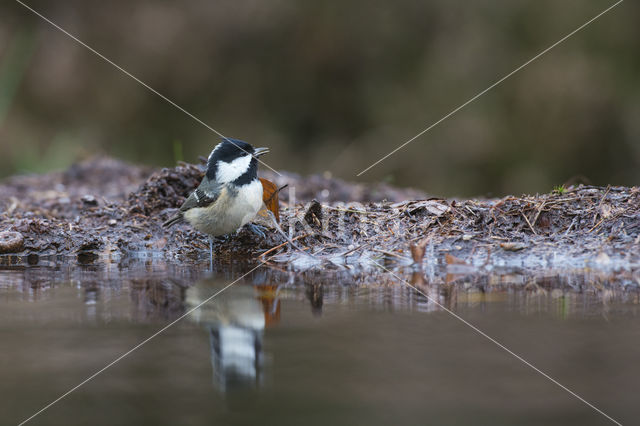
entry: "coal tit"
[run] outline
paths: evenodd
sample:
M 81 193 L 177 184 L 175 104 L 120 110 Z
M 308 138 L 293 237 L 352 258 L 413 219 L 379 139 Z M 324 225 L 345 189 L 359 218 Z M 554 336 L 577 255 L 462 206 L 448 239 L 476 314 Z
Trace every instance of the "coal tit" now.
M 267 153 L 269 148 L 255 148 L 250 144 L 240 140 L 228 138 L 224 138 L 213 150 L 208 158 L 206 174 L 198 187 L 193 191 L 180 208 L 178 212 L 162 225 L 169 228 L 173 224 L 185 221 L 198 231 L 210 236 L 210 253 L 212 258 L 212 242 L 211 237 L 232 233 L 251 221 L 263 206 L 263 186 L 257 176 L 258 157 Z

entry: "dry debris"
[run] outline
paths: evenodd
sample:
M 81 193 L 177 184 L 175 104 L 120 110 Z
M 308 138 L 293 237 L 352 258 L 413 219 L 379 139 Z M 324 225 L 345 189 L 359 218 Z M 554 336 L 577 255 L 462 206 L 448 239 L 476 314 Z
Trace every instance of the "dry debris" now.
M 302 178 L 285 172 L 282 177 L 268 175 L 279 187 L 287 183 L 294 191 L 281 191 L 281 227 L 313 257 L 300 255 L 274 231 L 263 239 L 244 229 L 235 234 L 216 240 L 215 247 L 219 259 L 227 260 L 233 255 L 253 259 L 261 255 L 299 269 L 319 265 L 373 265 L 380 262 L 392 262 L 426 268 L 447 268 L 460 262 L 447 262 L 451 258 L 459 259 L 468 268 L 590 268 L 637 270 L 640 257 L 640 192 L 639 188 L 579 186 L 567 188 L 560 193 L 482 200 L 453 200 L 429 199 L 418 191 L 398 189 L 385 185 L 351 184 L 324 176 Z M 182 164 L 155 172 L 107 158 L 97 158 L 74 166 L 65 172 L 40 176 L 12 177 L 0 185 L 0 251 L 19 256 L 71 255 L 86 263 L 100 258 L 157 257 L 187 261 L 206 257 L 207 238 L 184 225 L 167 232 L 160 225 L 198 184 L 203 175 L 203 165 Z M 14 238 L 22 239 L 22 245 L 9 247 L 4 242 Z M 295 193 L 295 205 L 288 197 Z

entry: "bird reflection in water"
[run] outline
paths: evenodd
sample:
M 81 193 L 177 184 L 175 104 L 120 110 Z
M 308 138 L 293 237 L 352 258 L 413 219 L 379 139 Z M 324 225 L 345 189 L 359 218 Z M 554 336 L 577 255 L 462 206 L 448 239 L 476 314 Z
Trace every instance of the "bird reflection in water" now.
M 322 316 L 323 296 L 323 287 L 321 283 L 309 283 L 305 285 L 305 293 L 310 303 L 311 307 L 311 311 L 314 316 Z
M 263 351 L 263 336 L 265 327 L 277 323 L 280 317 L 280 301 L 278 297 L 278 286 L 265 284 L 251 285 L 239 283 L 230 287 L 210 302 L 203 305 L 192 314 L 192 318 L 207 329 L 209 333 L 214 386 L 223 392 L 239 389 L 259 387 L 262 383 Z M 196 306 L 223 287 L 206 282 L 201 282 L 187 290 L 186 301 L 189 307 Z

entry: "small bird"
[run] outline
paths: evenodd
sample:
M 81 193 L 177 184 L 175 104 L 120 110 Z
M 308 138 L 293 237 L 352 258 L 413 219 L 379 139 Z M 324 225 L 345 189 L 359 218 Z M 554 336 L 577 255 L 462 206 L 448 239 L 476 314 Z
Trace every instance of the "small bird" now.
M 164 223 L 163 227 L 169 227 L 176 223 L 185 221 L 198 231 L 208 235 L 210 239 L 210 255 L 211 263 L 213 258 L 212 237 L 232 233 L 251 221 L 263 206 L 263 185 L 257 176 L 258 158 L 268 152 L 268 148 L 255 148 L 250 144 L 240 140 L 228 138 L 223 138 L 222 142 L 214 148 L 208 158 L 206 174 L 198 187 L 190 194 L 177 213 Z

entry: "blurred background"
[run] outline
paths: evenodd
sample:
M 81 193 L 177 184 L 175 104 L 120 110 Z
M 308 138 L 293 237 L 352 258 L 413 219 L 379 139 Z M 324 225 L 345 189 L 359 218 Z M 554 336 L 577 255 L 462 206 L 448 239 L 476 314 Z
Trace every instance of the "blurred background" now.
M 380 181 L 420 188 L 439 196 L 495 195 L 546 192 L 563 183 L 640 184 L 640 5 L 627 1 L 359 178 L 357 173 L 615 2 L 596 0 L 534 1 L 530 0 L 340 1 L 304 2 L 291 0 L 209 1 L 86 1 L 48 2 L 29 0 L 28 4 L 225 135 L 273 148 L 266 160 L 272 167 L 306 174 L 326 172 L 349 180 Z M 58 169 L 94 154 L 107 154 L 135 163 L 168 166 L 179 160 L 195 162 L 218 142 L 219 137 L 13 1 L 4 1 L 0 13 L 0 176 Z

